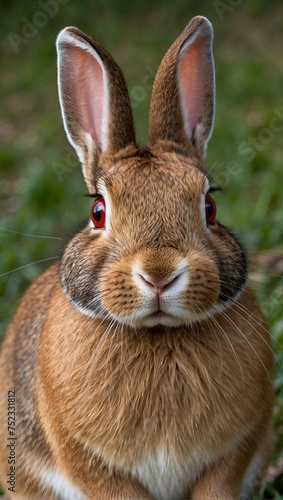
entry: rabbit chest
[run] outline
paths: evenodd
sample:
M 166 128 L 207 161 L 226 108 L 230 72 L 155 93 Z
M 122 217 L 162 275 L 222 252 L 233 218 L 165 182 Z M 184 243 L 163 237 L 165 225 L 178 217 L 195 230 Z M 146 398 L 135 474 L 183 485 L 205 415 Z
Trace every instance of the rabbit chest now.
M 187 328 L 173 329 L 167 328 L 135 331 L 125 328 L 121 331 L 109 331 L 109 326 L 98 324 L 86 317 L 77 319 L 75 315 L 67 320 L 65 313 L 61 324 L 68 325 L 68 336 L 58 328 L 58 322 L 53 335 L 46 338 L 46 345 L 41 364 L 45 370 L 42 385 L 49 410 L 49 419 L 55 422 L 49 427 L 58 431 L 56 438 L 63 446 L 68 434 L 82 444 L 82 453 L 89 453 L 99 457 L 113 469 L 123 470 L 137 478 L 150 492 L 154 498 L 165 499 L 182 497 L 185 488 L 192 484 L 205 466 L 233 448 L 249 431 L 250 427 L 257 417 L 257 404 L 250 382 L 256 375 L 256 365 L 251 364 L 251 355 L 239 339 L 234 341 L 234 351 L 228 343 L 221 344 L 211 328 L 204 331 L 201 325 L 194 331 Z M 80 319 L 80 331 L 85 331 L 83 339 L 77 339 L 77 323 Z M 52 394 L 43 388 L 47 377 L 52 385 Z M 59 352 L 64 354 L 57 363 L 55 354 Z

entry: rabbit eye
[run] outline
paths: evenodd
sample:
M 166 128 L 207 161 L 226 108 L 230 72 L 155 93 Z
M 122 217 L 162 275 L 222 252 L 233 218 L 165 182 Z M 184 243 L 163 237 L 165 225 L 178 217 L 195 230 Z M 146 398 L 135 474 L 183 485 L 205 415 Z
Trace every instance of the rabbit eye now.
M 209 194 L 207 194 L 205 200 L 206 221 L 208 224 L 212 224 L 214 222 L 216 215 L 216 205 L 214 201 Z
M 99 196 L 95 200 L 92 205 L 90 212 L 90 216 L 93 223 L 95 227 L 96 228 L 100 229 L 105 227 L 105 202 L 103 197 Z

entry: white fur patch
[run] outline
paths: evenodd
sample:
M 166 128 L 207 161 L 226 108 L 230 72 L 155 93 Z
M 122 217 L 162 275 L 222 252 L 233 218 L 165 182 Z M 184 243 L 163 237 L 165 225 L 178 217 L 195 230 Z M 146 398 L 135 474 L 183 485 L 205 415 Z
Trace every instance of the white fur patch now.
M 186 290 L 188 283 L 188 265 L 187 261 L 183 259 L 178 264 L 170 276 L 166 280 L 170 286 L 169 291 L 162 294 L 166 297 L 172 295 L 177 296 Z M 146 281 L 151 282 L 150 278 L 145 272 L 138 264 L 134 264 L 132 271 L 132 275 L 135 282 L 137 286 L 141 292 L 145 297 L 150 299 L 155 296 L 146 283 Z
M 160 448 L 155 454 L 146 454 L 141 462 L 137 466 L 135 471 L 133 471 L 133 476 L 137 478 L 144 486 L 155 500 L 183 500 L 185 495 L 189 494 L 188 490 L 193 484 L 203 468 L 206 461 L 204 457 L 196 454 L 186 459 L 179 459 L 164 448 Z
M 99 192 L 103 197 L 105 201 L 106 213 L 105 223 L 105 227 L 106 231 L 105 230 L 102 234 L 106 235 L 107 234 L 107 230 L 109 230 L 111 226 L 110 219 L 111 221 L 111 200 L 105 185 L 104 183 L 100 181 L 98 186 Z
M 206 217 L 205 200 L 206 196 L 209 191 L 210 187 L 209 181 L 206 177 L 204 184 L 203 192 L 201 197 L 200 204 L 200 210 L 204 228 L 205 228 L 205 231 L 209 233 L 210 231 L 210 230 L 207 226 Z
M 41 470 L 39 474 L 39 478 L 43 486 L 47 487 L 52 488 L 58 499 L 63 500 L 88 500 L 76 487 L 71 484 L 67 478 L 55 469 L 44 469 L 46 470 Z

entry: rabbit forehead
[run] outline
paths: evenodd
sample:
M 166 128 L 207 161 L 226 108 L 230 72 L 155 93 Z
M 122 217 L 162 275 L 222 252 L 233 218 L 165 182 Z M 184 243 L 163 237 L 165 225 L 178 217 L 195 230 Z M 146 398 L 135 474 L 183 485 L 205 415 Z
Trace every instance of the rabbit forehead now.
M 152 158 L 134 157 L 116 162 L 107 168 L 107 174 L 102 176 L 97 185 L 102 191 L 106 189 L 114 205 L 116 202 L 120 205 L 124 199 L 128 201 L 132 198 L 137 202 L 145 198 L 152 204 L 157 203 L 161 196 L 175 195 L 181 202 L 183 198 L 199 199 L 202 193 L 206 193 L 209 188 L 209 182 L 205 174 L 198 168 L 194 164 L 190 159 L 180 158 L 176 155 L 169 155 L 150 157 Z M 154 200 L 151 198 L 154 194 Z

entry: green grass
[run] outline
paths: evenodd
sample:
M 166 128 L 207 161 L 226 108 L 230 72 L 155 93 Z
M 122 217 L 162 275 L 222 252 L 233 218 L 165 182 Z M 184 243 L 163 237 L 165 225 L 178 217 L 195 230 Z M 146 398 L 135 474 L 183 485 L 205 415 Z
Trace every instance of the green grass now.
M 124 71 L 133 105 L 138 138 L 142 145 L 147 139 L 148 104 L 150 95 L 149 86 L 162 55 L 194 14 L 203 14 L 211 19 L 215 31 L 214 47 L 217 81 L 217 99 L 215 129 L 208 148 L 207 167 L 215 183 L 223 186 L 225 190 L 217 195 L 218 217 L 239 235 L 256 264 L 251 270 L 255 289 L 270 327 L 276 355 L 274 381 L 276 396 L 274 453 L 273 464 L 283 456 L 283 355 L 281 346 L 283 342 L 283 299 L 282 286 L 283 238 L 282 205 L 283 197 L 282 166 L 283 162 L 282 131 L 272 129 L 275 117 L 283 129 L 283 57 L 283 9 L 280 1 L 249 0 L 238 3 L 226 0 L 221 3 L 225 8 L 219 11 L 219 2 L 178 0 L 138 1 L 123 0 L 117 3 L 113 1 L 70 0 L 58 7 L 57 15 L 47 17 L 46 23 L 24 42 L 20 42 L 15 53 L 15 35 L 22 37 L 27 21 L 33 24 L 42 9 L 38 3 L 14 1 L 2 7 L 0 44 L 2 56 L 1 80 L 0 165 L 1 198 L 0 203 L 0 297 L 0 336 L 2 336 L 24 289 L 44 269 L 60 254 L 64 240 L 88 214 L 89 202 L 82 195 L 86 192 L 78 163 L 63 130 L 57 96 L 55 38 L 60 29 L 68 25 L 76 25 L 94 37 L 109 50 Z M 274 479 L 256 499 L 283 498 L 283 478 L 275 475 Z

